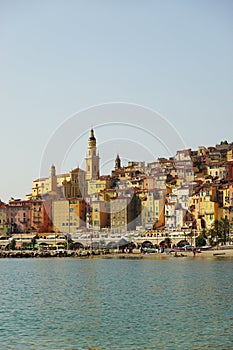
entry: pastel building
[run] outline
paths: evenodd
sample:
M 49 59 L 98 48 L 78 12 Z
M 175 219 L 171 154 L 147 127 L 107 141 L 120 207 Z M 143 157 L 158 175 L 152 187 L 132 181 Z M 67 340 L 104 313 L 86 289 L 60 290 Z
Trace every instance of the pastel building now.
M 56 200 L 52 202 L 52 212 L 53 228 L 55 232 L 68 233 L 76 233 L 79 228 L 85 226 L 86 210 L 86 206 L 85 201 L 81 198 L 71 198 L 69 199 L 64 199 Z
M 19 200 L 12 199 L 6 207 L 6 222 L 9 228 L 9 233 L 26 232 L 30 231 L 31 227 L 31 203 L 30 201 L 22 200 L 17 199 Z
M 145 191 L 140 194 L 139 196 L 141 200 L 141 224 L 145 229 L 149 229 L 155 227 L 159 227 L 164 226 L 164 194 L 162 190 L 157 190 L 153 190 Z
M 191 211 L 197 226 L 197 230 L 210 229 L 214 221 L 218 219 L 218 207 L 219 205 L 217 200 L 215 188 L 210 184 L 206 184 L 205 186 L 201 186 L 201 188 L 192 195 L 189 200 L 190 200 L 189 207 Z
M 100 230 L 101 228 L 110 227 L 110 203 L 102 199 L 98 196 L 96 199 L 92 199 L 92 226 L 94 230 Z
M 174 158 L 174 166 L 175 166 L 178 178 L 185 182 L 193 182 L 194 180 L 194 173 L 193 164 L 191 156 L 191 149 L 185 149 L 187 150 L 183 150 L 177 151 L 177 152 Z
M 41 178 L 39 178 L 33 181 L 32 196 L 32 198 L 36 198 L 44 196 L 44 195 L 49 193 L 58 194 L 58 196 L 62 196 L 63 194 L 63 182 L 67 180 L 67 182 L 71 180 L 71 176 L 70 173 L 56 175 L 56 170 L 54 165 L 52 165 L 51 168 L 49 177 Z
M 219 220 L 222 218 L 226 218 L 230 220 L 231 222 L 232 218 L 232 210 L 233 206 L 232 197 L 231 190 L 232 192 L 232 183 L 231 185 L 227 184 L 222 184 L 218 187 L 217 194 L 218 192 L 217 198 L 218 196 L 218 215 L 217 219 Z
M 51 199 L 46 200 L 41 198 L 41 199 L 32 200 L 31 203 L 31 228 L 33 231 L 40 232 L 49 232 L 53 229 L 52 222 L 52 213 L 51 209 L 52 201 Z
M 86 176 L 85 171 L 78 167 L 70 171 L 69 177 L 71 177 L 69 179 L 65 178 L 63 182 L 62 182 L 64 198 L 86 197 Z
M 0 202 L 0 235 L 5 235 L 7 233 L 6 216 L 6 205 L 4 203 Z
M 114 232 L 123 233 L 131 230 L 135 230 L 136 226 L 141 224 L 142 223 L 137 221 L 136 200 L 135 196 L 126 195 L 122 195 L 110 200 L 110 209 L 111 231 Z
M 97 179 L 93 179 L 88 181 L 88 191 L 87 189 L 88 195 L 93 195 L 93 194 L 102 192 L 106 190 L 106 189 L 110 189 L 111 185 L 111 181 L 112 183 L 110 176 L 102 176 Z

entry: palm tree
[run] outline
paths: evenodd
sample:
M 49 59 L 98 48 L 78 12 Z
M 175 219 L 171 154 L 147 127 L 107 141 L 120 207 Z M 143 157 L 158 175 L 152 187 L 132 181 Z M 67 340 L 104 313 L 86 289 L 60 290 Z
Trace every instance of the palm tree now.
M 226 216 L 225 218 L 221 218 L 220 223 L 221 224 L 222 236 L 223 243 L 226 244 L 227 238 L 229 242 L 230 223 L 228 218 Z
M 206 241 L 203 237 L 199 236 L 197 236 L 196 239 L 196 247 L 202 247 L 206 245 Z
M 209 231 L 211 236 L 211 238 L 216 238 L 216 241 L 219 242 L 223 242 L 223 244 L 226 244 L 227 238 L 229 242 L 230 223 L 228 218 L 222 218 L 219 220 L 215 220 L 215 221 Z
M 208 236 L 208 231 L 204 228 L 200 233 L 198 237 L 196 237 L 196 246 L 199 247 L 204 246 L 206 245 L 206 241 Z
M 210 230 L 211 238 L 216 240 L 216 242 L 217 244 L 220 240 L 221 242 L 221 225 L 219 220 L 215 220 Z

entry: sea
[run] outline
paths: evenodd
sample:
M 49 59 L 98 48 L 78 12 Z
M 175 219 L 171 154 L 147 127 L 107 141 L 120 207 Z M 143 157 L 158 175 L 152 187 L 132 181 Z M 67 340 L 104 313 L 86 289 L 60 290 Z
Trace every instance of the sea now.
M 160 260 L 152 259 L 120 259 L 50 258 L 32 259 L 0 259 L 0 349 L 24 350 L 31 349 L 55 350 L 64 349 L 111 349 L 122 350 L 170 349 L 195 350 L 204 349 L 233 350 L 233 261 L 219 258 L 207 260 L 183 259 Z

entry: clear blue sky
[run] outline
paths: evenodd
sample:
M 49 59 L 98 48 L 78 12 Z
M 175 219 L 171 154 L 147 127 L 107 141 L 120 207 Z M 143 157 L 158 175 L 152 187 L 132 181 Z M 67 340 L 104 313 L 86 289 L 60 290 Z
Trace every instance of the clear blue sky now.
M 232 141 L 233 109 L 233 2 L 229 0 L 188 0 L 134 1 L 129 0 L 113 1 L 109 0 L 91 1 L 66 0 L 34 1 L 0 0 L 0 33 L 1 53 L 0 57 L 1 77 L 0 81 L 1 151 L 1 168 L 0 199 L 7 201 L 11 196 L 23 198 L 26 193 L 30 193 L 33 179 L 39 176 L 41 158 L 45 147 L 53 132 L 72 114 L 93 105 L 113 101 L 129 102 L 146 106 L 157 111 L 167 118 L 176 128 L 182 137 L 186 146 L 196 148 L 200 145 L 213 145 L 222 140 Z M 74 163 L 81 164 L 80 153 Z M 86 121 L 81 118 L 80 123 L 87 128 Z M 104 134 L 97 141 L 104 143 Z M 137 159 L 137 150 L 133 158 Z M 98 121 L 93 120 L 94 127 Z

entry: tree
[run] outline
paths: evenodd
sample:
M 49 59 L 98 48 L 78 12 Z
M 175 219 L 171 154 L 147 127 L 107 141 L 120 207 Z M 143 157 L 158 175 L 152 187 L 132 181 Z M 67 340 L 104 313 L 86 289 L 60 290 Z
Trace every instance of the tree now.
M 208 230 L 208 240 L 210 245 L 213 246 L 215 242 L 216 239 L 214 238 L 216 237 L 215 234 L 214 229 L 212 228 Z
M 29 243 L 27 242 L 23 242 L 21 246 L 21 248 L 26 249 L 28 248 Z
M 222 240 L 225 245 L 228 239 L 229 242 L 230 223 L 227 217 L 225 217 L 226 218 L 221 218 L 220 222 L 222 234 Z
M 196 237 L 196 246 L 199 247 L 207 245 L 206 244 L 206 240 L 203 236 L 199 235 L 200 236 Z
M 67 248 L 68 250 L 72 250 L 74 245 L 74 243 L 69 234 L 68 234 L 64 237 L 66 237 L 67 244 Z
M 210 241 L 213 242 L 214 242 L 214 241 L 218 244 L 221 239 L 221 226 L 219 220 L 215 220 L 211 227 L 209 231 Z
M 218 244 L 218 242 L 223 242 L 221 243 L 226 244 L 227 240 L 229 241 L 230 223 L 228 218 L 221 218 L 220 220 L 216 220 L 209 231 L 212 239 L 215 238 L 215 240 Z
M 16 244 L 16 240 L 13 238 L 10 242 L 9 247 L 11 250 L 15 250 Z
M 198 237 L 196 237 L 196 246 L 198 247 L 205 246 L 206 244 L 207 234 L 207 230 L 205 229 L 203 229 L 200 233 Z
M 34 250 L 34 248 L 35 244 L 36 246 L 37 240 L 35 236 L 31 239 L 31 245 Z

